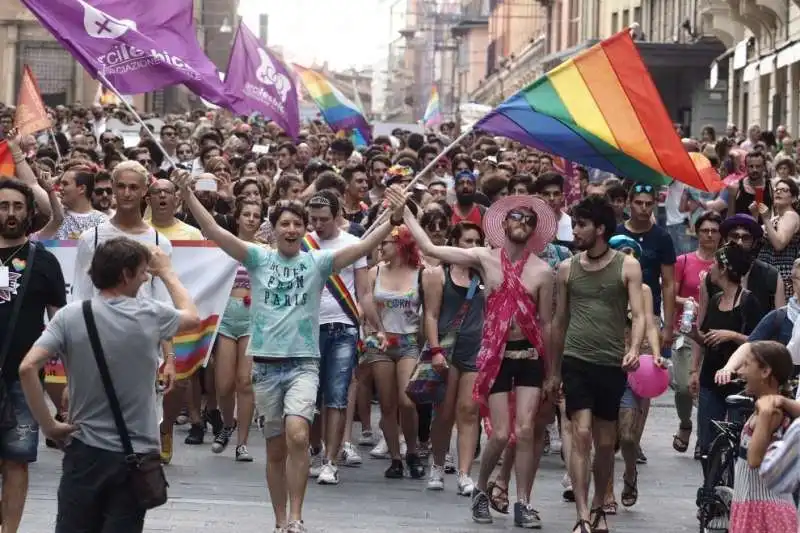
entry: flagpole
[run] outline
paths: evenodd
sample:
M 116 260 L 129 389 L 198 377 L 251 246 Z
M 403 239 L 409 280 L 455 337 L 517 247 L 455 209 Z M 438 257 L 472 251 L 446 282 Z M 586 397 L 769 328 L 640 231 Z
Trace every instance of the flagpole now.
M 407 193 L 415 184 L 423 176 L 433 169 L 440 160 L 446 156 L 449 151 L 453 148 L 471 132 L 471 128 L 465 128 L 467 129 L 446 147 L 426 166 L 421 170 L 403 190 L 403 194 Z M 375 221 L 366 231 L 362 237 L 362 239 L 368 235 L 383 222 L 384 222 L 391 211 L 385 208 L 384 211 L 379 215 Z
M 52 128 L 52 127 L 48 129 L 48 131 L 52 140 L 55 150 L 57 154 L 58 161 L 59 163 L 62 159 L 62 155 L 54 132 Z
M 113 85 L 109 81 L 102 72 L 98 72 L 98 76 L 103 82 L 115 95 L 142 126 L 160 150 L 168 162 L 175 168 L 180 168 L 176 162 L 167 152 L 161 143 L 153 134 L 143 120 L 134 109 Z

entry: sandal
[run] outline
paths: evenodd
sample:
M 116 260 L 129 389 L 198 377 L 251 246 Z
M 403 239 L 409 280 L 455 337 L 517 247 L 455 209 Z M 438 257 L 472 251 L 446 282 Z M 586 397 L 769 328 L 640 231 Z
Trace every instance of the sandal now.
M 580 533 L 592 533 L 591 526 L 590 522 L 583 519 L 578 520 L 573 528 L 573 533 L 577 530 Z
M 684 453 L 688 450 L 689 444 L 689 440 L 691 435 L 692 429 L 691 427 L 687 428 L 679 428 L 679 431 L 673 437 L 673 441 L 672 446 L 674 450 L 680 453 Z
M 616 501 L 612 501 L 614 502 L 607 503 L 603 505 L 603 511 L 604 511 L 606 515 L 616 515 L 618 511 L 618 505 Z
M 633 482 L 630 482 L 623 477 L 624 488 L 621 494 L 621 502 L 624 507 L 631 507 L 637 503 L 638 499 L 638 471 L 636 471 Z
M 592 520 L 590 524 L 592 533 L 609 533 L 606 515 L 602 507 L 600 507 L 595 509 L 591 510 L 591 515 L 594 515 L 594 520 Z M 601 528 L 600 525 L 601 521 L 605 523 L 605 528 Z
M 488 494 L 491 507 L 497 512 L 503 514 L 508 514 L 509 510 L 508 489 L 498 485 L 493 480 L 487 484 L 486 494 Z

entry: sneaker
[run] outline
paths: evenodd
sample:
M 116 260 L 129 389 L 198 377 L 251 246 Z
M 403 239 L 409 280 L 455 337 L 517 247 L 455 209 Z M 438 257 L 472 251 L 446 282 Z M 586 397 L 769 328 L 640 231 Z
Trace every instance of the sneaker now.
M 338 468 L 332 463 L 328 462 L 323 465 L 318 476 L 317 483 L 323 485 L 338 485 L 339 483 Z
M 562 450 L 562 441 L 558 429 L 558 425 L 554 423 L 548 426 L 548 431 L 550 447 L 550 452 L 554 454 L 561 454 Z
M 477 523 L 487 524 L 491 524 L 493 520 L 490 511 L 490 504 L 488 495 L 484 492 L 476 489 L 472 496 L 471 508 L 473 521 Z
M 388 446 L 386 442 L 385 438 L 382 437 L 375 447 L 370 451 L 370 456 L 376 459 L 385 459 L 389 458 L 389 453 Z
M 386 478 L 393 479 L 402 479 L 404 475 L 404 471 L 402 461 L 398 459 L 399 460 L 392 460 L 391 464 L 384 474 Z
M 438 491 L 444 490 L 444 469 L 440 466 L 434 464 L 431 468 L 427 485 L 427 490 Z
M 309 477 L 313 478 L 317 478 L 321 471 L 324 464 L 324 452 L 321 447 L 315 455 L 312 451 L 311 456 L 309 471 Z
M 177 418 L 175 424 L 181 426 L 185 425 L 190 422 L 189 421 L 189 415 L 188 410 L 187 408 L 183 408 Z
M 400 442 L 400 453 L 402 458 L 405 458 L 407 454 L 407 446 L 406 442 L 404 438 L 402 438 Z
M 202 445 L 204 440 L 205 430 L 205 423 L 201 424 L 192 424 L 190 428 L 187 436 L 184 442 L 188 445 Z
M 417 455 L 422 458 L 426 458 L 429 457 L 431 450 L 431 446 L 430 441 L 426 442 L 419 442 L 417 446 Z M 401 455 L 405 455 L 405 453 L 401 448 Z
M 360 446 L 371 447 L 375 446 L 376 442 L 376 437 L 374 433 L 370 430 L 366 430 L 361 432 L 361 436 L 359 438 L 358 445 Z
M 532 529 L 541 529 L 542 526 L 540 517 L 537 511 L 531 507 L 529 503 L 518 502 L 514 503 L 514 522 L 517 527 Z
M 406 464 L 408 468 L 410 477 L 414 479 L 422 479 L 425 475 L 425 468 L 419 456 L 415 454 L 407 454 L 406 459 Z
M 235 454 L 235 460 L 238 462 L 253 462 L 254 459 L 247 449 L 246 445 L 241 444 L 236 447 Z
M 457 469 L 453 455 L 447 452 L 444 465 L 444 472 L 447 474 L 455 474 Z
M 471 477 L 465 473 L 461 472 L 458 476 L 457 487 L 457 494 L 464 496 L 471 496 L 475 490 L 475 484 Z
M 225 427 L 216 435 L 214 440 L 212 444 L 211 451 L 217 454 L 222 453 L 227 446 L 235 430 L 235 427 Z
M 641 465 L 642 464 L 647 464 L 648 460 L 644 453 L 643 452 L 640 446 L 638 447 L 637 448 L 637 456 L 636 463 Z
M 171 462 L 173 455 L 173 435 L 172 428 L 170 428 L 169 432 L 161 432 L 161 450 L 160 454 L 161 458 L 161 462 L 164 464 L 168 464 Z
M 290 522 L 288 526 L 284 529 L 284 533 L 307 533 L 307 530 L 302 520 L 298 520 Z
M 575 502 L 575 497 L 571 481 L 569 474 L 565 472 L 561 483 L 564 490 L 562 494 L 562 497 L 565 502 Z
M 353 467 L 360 466 L 363 462 L 361 457 L 354 446 L 350 442 L 345 442 L 343 445 L 341 455 L 342 464 L 346 466 Z
M 207 411 L 204 417 L 205 422 L 211 426 L 213 436 L 214 435 L 218 435 L 224 428 L 224 423 L 222 419 L 221 413 L 218 408 L 210 411 Z

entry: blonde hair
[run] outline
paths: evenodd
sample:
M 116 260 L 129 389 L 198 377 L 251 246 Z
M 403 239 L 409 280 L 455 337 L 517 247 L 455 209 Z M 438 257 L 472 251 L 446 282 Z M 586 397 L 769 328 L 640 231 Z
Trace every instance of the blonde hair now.
M 111 174 L 112 182 L 116 182 L 121 174 L 124 172 L 132 172 L 140 176 L 145 184 L 147 184 L 150 176 L 148 172 L 143 165 L 136 161 L 128 160 L 129 161 L 124 161 L 115 166 L 115 167 Z

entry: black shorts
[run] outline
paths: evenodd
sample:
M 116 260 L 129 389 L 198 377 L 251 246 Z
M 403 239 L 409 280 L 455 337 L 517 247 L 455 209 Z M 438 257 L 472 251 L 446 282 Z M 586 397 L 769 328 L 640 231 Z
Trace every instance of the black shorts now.
M 608 421 L 617 421 L 620 405 L 627 383 L 627 375 L 622 368 L 595 364 L 569 357 L 564 357 L 562 364 L 562 378 L 565 403 L 567 417 L 571 419 L 573 413 L 584 410 L 590 410 L 595 417 Z
M 526 387 L 541 388 L 543 383 L 544 373 L 544 365 L 542 359 L 503 359 L 500 369 L 493 385 L 490 390 L 489 394 L 502 393 L 508 393 L 515 387 Z

